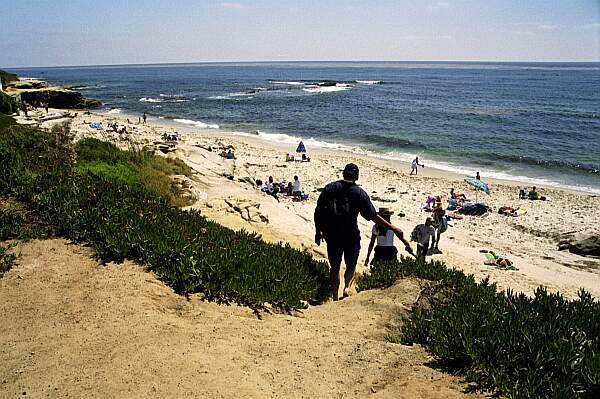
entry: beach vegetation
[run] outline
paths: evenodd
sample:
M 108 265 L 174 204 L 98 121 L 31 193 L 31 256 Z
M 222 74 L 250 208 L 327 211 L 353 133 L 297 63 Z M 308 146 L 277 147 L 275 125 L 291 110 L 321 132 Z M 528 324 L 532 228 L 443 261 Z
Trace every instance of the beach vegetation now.
M 435 365 L 458 371 L 477 388 L 496 392 L 510 398 L 600 398 L 600 303 L 584 290 L 580 290 L 578 299 L 569 300 L 557 293 L 551 293 L 541 286 L 531 296 L 510 291 L 502 292 L 486 279 L 478 283 L 473 276 L 454 269 L 448 269 L 440 261 L 425 262 L 411 258 L 401 258 L 399 262 L 380 263 L 373 266 L 370 275 L 358 278 L 359 289 L 387 287 L 403 276 L 417 278 L 421 286 L 421 291 L 410 315 L 404 318 L 401 329 L 391 334 L 392 340 L 408 344 L 420 344 L 435 356 Z
M 6 115 L 0 112 L 0 129 L 2 129 L 8 127 L 8 126 L 16 124 L 15 119 L 8 115 Z
M 10 251 L 13 245 L 3 246 L 5 245 L 0 245 L 0 278 L 13 267 L 17 259 L 17 255 L 11 252 Z
M 19 126 L 11 126 L 0 131 L 0 196 L 17 199 L 48 228 L 51 234 L 93 247 L 102 262 L 133 260 L 145 266 L 178 293 L 184 295 L 199 293 L 206 299 L 223 303 L 233 302 L 246 305 L 257 311 L 268 305 L 286 311 L 305 307 L 308 300 L 324 300 L 330 290 L 327 263 L 314 260 L 308 252 L 292 249 L 289 245 L 266 243 L 257 234 L 229 229 L 208 220 L 196 210 L 182 210 L 172 205 L 167 197 L 161 194 L 152 180 L 158 176 L 174 173 L 191 175 L 191 170 L 181 163 L 140 151 L 123 151 L 109 144 L 89 139 L 72 146 L 66 131 L 60 129 L 50 132 Z
M 15 113 L 19 110 L 19 106 L 17 100 L 13 97 L 1 91 L 0 92 L 0 114 L 10 115 Z

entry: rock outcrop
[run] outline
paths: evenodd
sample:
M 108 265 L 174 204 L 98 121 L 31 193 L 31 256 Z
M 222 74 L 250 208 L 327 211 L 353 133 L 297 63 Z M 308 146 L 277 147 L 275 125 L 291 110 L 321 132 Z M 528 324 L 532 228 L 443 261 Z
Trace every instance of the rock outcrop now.
M 561 240 L 558 244 L 558 250 L 569 250 L 569 252 L 579 255 L 586 256 L 593 256 L 600 257 L 600 236 L 591 235 L 583 238 L 574 238 L 574 237 Z
M 18 80 L 20 81 L 10 83 L 6 89 L 6 93 L 15 97 L 22 102 L 25 102 L 32 105 L 47 105 L 52 108 L 73 109 L 92 108 L 101 106 L 101 102 L 97 100 L 91 100 L 85 99 L 81 93 L 70 89 L 58 86 L 50 86 L 47 82 L 36 80 Z
M 584 239 L 578 240 L 569 244 L 569 251 L 576 254 L 580 255 L 589 256 L 596 256 L 600 257 L 600 236 L 590 236 Z

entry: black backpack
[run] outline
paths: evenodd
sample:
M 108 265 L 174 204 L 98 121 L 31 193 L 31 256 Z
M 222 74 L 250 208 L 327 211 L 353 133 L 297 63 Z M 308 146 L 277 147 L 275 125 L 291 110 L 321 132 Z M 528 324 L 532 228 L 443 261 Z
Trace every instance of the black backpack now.
M 317 229 L 322 232 L 326 238 L 332 233 L 338 231 L 342 231 L 353 218 L 350 205 L 349 190 L 353 185 L 346 186 L 340 182 L 332 191 L 322 193 L 327 196 L 323 202 L 315 208 L 314 218 Z

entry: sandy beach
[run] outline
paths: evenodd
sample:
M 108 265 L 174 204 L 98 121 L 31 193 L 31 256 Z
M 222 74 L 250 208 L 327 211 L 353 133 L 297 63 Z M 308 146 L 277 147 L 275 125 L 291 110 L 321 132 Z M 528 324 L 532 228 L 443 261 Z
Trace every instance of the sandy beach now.
M 264 141 L 252 136 L 216 129 L 199 129 L 163 119 L 149 118 L 147 124 L 138 124 L 134 115 L 99 113 L 84 116 L 80 113 L 72 122 L 72 130 L 76 138 L 95 137 L 112 142 L 124 148 L 131 145 L 148 146 L 164 143 L 162 133 L 179 132 L 181 139 L 167 155 L 181 158 L 197 172 L 189 182 L 190 190 L 198 200 L 193 206 L 211 219 L 235 229 L 244 229 L 258 232 L 267 240 L 288 242 L 295 247 L 307 249 L 319 257 L 324 257 L 326 245 L 316 246 L 313 241 L 314 233 L 313 214 L 319 188 L 341 177 L 341 171 L 346 163 L 355 162 L 360 168 L 359 183 L 371 197 L 376 207 L 384 206 L 405 217 L 392 216 L 392 222 L 398 224 L 408 237 L 416 224 L 422 223 L 429 214 L 421 209 L 427 195 L 447 195 L 451 186 L 472 200 L 477 198 L 491 207 L 493 211 L 482 217 L 465 216 L 463 220 L 451 220 L 449 229 L 442 237 L 440 245 L 441 253 L 430 257 L 481 278 L 488 277 L 502 289 L 510 289 L 531 294 L 540 284 L 569 297 L 576 297 L 578 289 L 583 288 L 600 297 L 600 260 L 558 250 L 558 241 L 567 237 L 579 237 L 596 231 L 600 218 L 595 210 L 600 208 L 600 198 L 589 194 L 544 187 L 537 188 L 548 201 L 531 201 L 518 199 L 519 182 L 495 181 L 482 177 L 491 185 L 492 195 L 478 194 L 463 182 L 463 176 L 429 168 L 420 168 L 418 175 L 409 175 L 410 167 L 407 163 L 385 160 L 331 149 L 307 148 L 312 162 L 285 162 L 286 153 L 294 153 L 295 145 Z M 304 191 L 309 194 L 309 201 L 295 202 L 283 196 L 279 202 L 259 191 L 254 183 L 257 178 L 264 181 L 271 175 L 277 181 L 291 181 L 294 175 L 299 176 Z M 484 265 L 480 249 L 493 251 L 511 259 L 519 270 L 510 271 Z M 90 128 L 91 121 L 107 124 L 115 121 L 126 128 L 128 133 L 120 135 Z M 362 235 L 362 247 L 359 265 L 363 265 L 372 225 L 359 218 Z M 500 206 L 523 207 L 528 213 L 519 217 L 507 217 L 495 213 Z M 228 146 L 234 149 L 236 160 L 227 160 L 219 156 L 219 152 Z
M 7 315 L 0 329 L 0 376 L 0 396 L 59 397 L 200 397 L 365 398 L 463 398 L 488 397 L 482 394 L 468 393 L 462 379 L 435 368 L 423 347 L 388 342 L 421 293 L 424 282 L 405 278 L 389 289 L 364 291 L 339 302 L 330 302 L 291 314 L 264 314 L 260 321 L 249 308 L 208 303 L 197 294 L 185 299 L 134 262 L 101 265 L 87 248 L 60 239 L 19 242 L 14 250 L 20 255 L 16 266 L 0 280 L 0 314 Z M 339 178 L 345 163 L 356 162 L 361 169 L 360 183 L 377 206 L 387 206 L 397 213 L 391 220 L 408 233 L 429 214 L 420 209 L 427 194 L 445 195 L 451 186 L 471 198 L 476 194 L 461 181 L 464 177 L 426 168 L 411 177 L 408 165 L 332 150 L 308 148 L 311 162 L 286 162 L 285 156 L 296 148 L 216 129 L 199 129 L 152 118 L 140 125 L 135 116 L 79 112 L 77 116 L 44 122 L 43 127 L 68 121 L 77 140 L 88 136 L 112 142 L 122 148 L 147 148 L 169 157 L 179 157 L 195 170 L 191 177 L 175 176 L 176 181 L 195 199 L 193 206 L 207 217 L 231 228 L 253 231 L 272 242 L 283 241 L 325 259 L 325 245 L 315 246 L 313 216 L 318 189 Z M 541 188 L 548 201 L 519 200 L 517 186 L 506 182 L 491 182 L 493 195 L 478 197 L 494 208 L 504 205 L 527 207 L 527 214 L 514 219 L 493 213 L 452 221 L 440 244 L 441 252 L 430 257 L 483 279 L 488 277 L 501 288 L 532 294 L 540 284 L 571 298 L 583 287 L 597 297 L 600 293 L 599 261 L 556 249 L 558 240 L 567 235 L 584 235 L 597 227 L 600 199 L 588 194 Z M 298 202 L 282 196 L 279 201 L 261 192 L 254 182 L 272 175 L 278 181 L 299 176 L 309 200 Z M 484 265 L 481 249 L 493 250 L 512 259 L 519 270 L 504 270 Z M 358 272 L 366 272 L 364 262 L 371 224 L 359 218 L 363 242 Z M 127 134 L 89 128 L 90 122 L 115 123 L 126 127 Z M 178 131 L 182 139 L 175 144 L 163 141 L 163 134 Z M 227 160 L 219 155 L 223 148 L 233 148 L 237 159 Z

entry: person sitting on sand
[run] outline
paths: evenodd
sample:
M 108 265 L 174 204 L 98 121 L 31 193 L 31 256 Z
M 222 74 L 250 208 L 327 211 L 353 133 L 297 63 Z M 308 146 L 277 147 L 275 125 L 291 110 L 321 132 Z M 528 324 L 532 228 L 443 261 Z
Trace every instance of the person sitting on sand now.
M 293 186 L 292 182 L 288 182 L 288 184 L 286 188 L 285 194 L 288 196 L 292 196 L 293 194 Z
M 519 192 L 519 199 L 526 199 L 528 198 L 528 194 L 527 187 L 523 188 L 525 189 L 520 189 Z
M 451 188 L 450 191 L 450 198 L 455 199 L 459 202 L 462 202 L 467 201 L 465 194 L 461 193 L 456 193 L 454 190 L 454 188 Z
M 294 176 L 294 180 L 292 190 L 292 195 L 300 197 L 301 193 L 301 184 L 298 176 Z
M 536 189 L 535 185 L 530 192 L 529 190 L 528 197 L 531 200 L 538 200 L 539 198 L 539 194 Z
M 286 162 L 291 162 L 295 161 L 295 157 L 294 156 L 289 154 L 290 153 L 286 153 Z
M 418 166 L 424 167 L 424 164 L 419 164 L 419 160 L 418 156 L 412 161 L 411 166 L 411 170 L 410 175 L 414 174 L 413 173 L 413 171 L 415 175 L 418 174 Z
M 433 222 L 432 218 L 427 217 L 424 224 L 416 225 L 411 234 L 411 240 L 417 242 L 417 248 L 416 255 L 424 260 L 428 253 L 430 238 L 434 237 L 435 233 L 434 227 L 432 226 Z
M 233 154 L 231 147 L 227 152 L 225 157 L 228 159 L 235 159 L 235 157 L 234 152 Z
M 368 268 L 370 255 L 376 242 L 375 250 L 372 264 L 382 261 L 397 261 L 397 255 L 398 251 L 394 244 L 394 237 L 395 235 L 393 231 L 386 227 L 381 227 L 376 224 L 374 224 L 372 228 L 372 233 L 371 240 L 369 244 L 366 258 L 364 265 Z M 383 208 L 379 208 L 378 215 L 380 216 L 389 223 L 391 223 L 391 216 L 394 213 L 387 208 L 381 207 Z
M 305 153 L 304 154 L 303 152 L 301 161 L 304 162 L 310 162 L 310 157 L 307 157 Z

